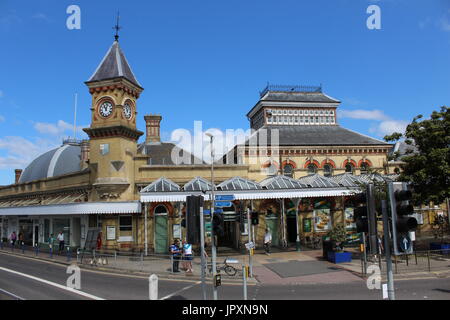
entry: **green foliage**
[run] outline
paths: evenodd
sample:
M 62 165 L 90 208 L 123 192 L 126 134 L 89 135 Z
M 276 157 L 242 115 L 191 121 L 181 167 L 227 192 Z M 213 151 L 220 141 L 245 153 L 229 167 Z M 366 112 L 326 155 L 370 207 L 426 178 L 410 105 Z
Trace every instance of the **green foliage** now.
M 339 225 L 335 227 L 332 230 L 327 233 L 327 236 L 333 241 L 342 242 L 346 241 L 346 237 L 347 233 L 345 228 L 343 225 Z
M 435 214 L 434 219 L 432 226 L 435 238 L 440 240 L 442 244 L 443 243 L 445 242 L 445 236 L 448 235 L 449 230 L 450 232 L 450 227 L 448 217 L 444 215 Z
M 404 135 L 397 133 L 385 137 L 385 141 L 394 141 L 405 137 L 405 144 L 414 145 L 418 152 L 410 153 L 401 158 L 404 163 L 399 180 L 413 183 L 416 203 L 428 203 L 431 201 L 436 204 L 444 202 L 446 198 L 450 197 L 450 108 L 443 106 L 440 111 L 435 111 L 431 114 L 430 119 L 420 120 L 424 117 L 420 115 L 414 118 L 411 124 L 408 125 Z

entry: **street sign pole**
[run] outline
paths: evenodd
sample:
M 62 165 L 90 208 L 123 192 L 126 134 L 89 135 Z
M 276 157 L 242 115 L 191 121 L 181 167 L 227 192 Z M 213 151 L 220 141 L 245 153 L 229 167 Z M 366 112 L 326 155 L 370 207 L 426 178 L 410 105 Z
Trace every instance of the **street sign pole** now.
M 247 216 L 248 234 L 248 239 L 249 243 L 252 243 L 252 239 L 253 239 L 252 235 L 252 231 L 251 228 L 252 224 L 250 216 L 250 208 L 247 208 Z M 250 248 L 249 251 L 249 277 L 253 277 L 252 266 L 253 268 L 252 257 L 252 252 L 253 248 Z
M 388 292 L 388 296 L 389 300 L 395 300 L 394 282 L 392 266 L 391 254 L 390 243 L 389 228 L 389 224 L 387 210 L 387 205 L 386 200 L 382 200 L 382 205 L 383 227 L 384 233 L 385 253 L 387 270 Z M 392 222 L 395 223 L 395 221 Z
M 213 144 L 214 136 L 209 134 L 211 143 L 211 217 L 214 217 L 215 209 L 215 195 L 214 188 L 215 190 L 214 179 L 214 153 Z M 213 227 L 211 231 L 212 243 L 212 259 L 213 281 L 213 299 L 216 300 L 218 299 L 217 288 L 215 284 L 217 274 L 216 259 L 216 248 L 214 228 Z
M 204 223 L 204 219 L 203 206 L 201 206 L 200 209 L 200 235 L 201 255 L 201 283 L 203 298 L 203 300 L 206 300 L 206 291 L 205 274 L 206 270 L 205 257 L 205 240 Z M 202 200 L 201 203 L 205 203 Z

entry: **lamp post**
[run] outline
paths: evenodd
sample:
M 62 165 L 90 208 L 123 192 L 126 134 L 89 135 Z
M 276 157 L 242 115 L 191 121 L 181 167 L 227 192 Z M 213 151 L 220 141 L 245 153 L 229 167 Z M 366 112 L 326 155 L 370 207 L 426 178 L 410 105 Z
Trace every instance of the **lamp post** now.
M 215 187 L 214 182 L 214 160 L 213 141 L 214 137 L 211 133 L 206 133 L 206 135 L 210 138 L 211 150 L 211 218 L 215 217 L 214 216 L 215 210 L 215 196 L 214 191 Z M 217 294 L 217 288 L 215 285 L 215 281 L 217 273 L 216 262 L 216 246 L 215 239 L 214 228 L 211 229 L 212 247 L 212 259 L 213 281 L 213 299 L 216 300 L 218 299 Z

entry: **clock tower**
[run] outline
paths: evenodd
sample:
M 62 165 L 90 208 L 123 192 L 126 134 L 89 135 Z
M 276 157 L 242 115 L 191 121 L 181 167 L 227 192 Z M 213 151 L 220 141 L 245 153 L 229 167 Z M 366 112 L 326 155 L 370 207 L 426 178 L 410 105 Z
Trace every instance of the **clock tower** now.
M 86 83 L 92 96 L 91 119 L 91 126 L 84 129 L 90 139 L 90 157 L 89 162 L 91 171 L 92 181 L 95 191 L 93 200 L 111 200 L 124 201 L 134 199 L 134 174 L 133 159 L 137 151 L 137 140 L 144 133 L 136 129 L 137 101 L 143 89 L 134 75 L 119 45 L 117 34 L 116 39 L 94 73 Z

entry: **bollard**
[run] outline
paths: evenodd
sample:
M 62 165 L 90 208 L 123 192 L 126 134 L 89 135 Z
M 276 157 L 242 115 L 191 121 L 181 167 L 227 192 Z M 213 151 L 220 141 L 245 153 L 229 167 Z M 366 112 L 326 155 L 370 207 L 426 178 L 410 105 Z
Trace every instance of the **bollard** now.
M 152 274 L 149 278 L 149 300 L 158 300 L 158 276 L 154 274 Z
M 430 257 L 430 251 L 427 251 L 427 256 L 428 264 L 428 268 L 429 272 L 431 272 L 431 268 Z
M 79 259 L 80 249 L 81 248 L 77 248 L 76 255 L 77 259 L 77 263 L 80 263 Z
M 394 257 L 395 271 L 396 275 L 398 273 L 397 264 L 397 257 L 394 253 Z
M 37 257 L 39 254 L 39 245 L 37 242 L 35 245 L 35 256 Z
M 247 300 L 247 267 L 244 265 L 242 265 L 243 281 L 243 288 L 244 300 Z
M 71 258 L 70 255 L 70 247 L 69 246 L 65 247 L 67 248 L 66 252 L 67 250 L 67 260 L 69 263 Z
M 3 239 L 0 239 L 0 249 L 3 250 Z
M 51 243 L 49 246 L 49 254 L 51 259 L 53 256 L 53 247 L 52 249 L 53 245 Z
M 171 272 L 174 273 L 174 268 L 173 270 L 174 262 L 174 257 L 175 256 L 171 255 Z
M 21 243 L 21 248 L 22 254 L 25 254 L 25 248 L 23 240 Z

